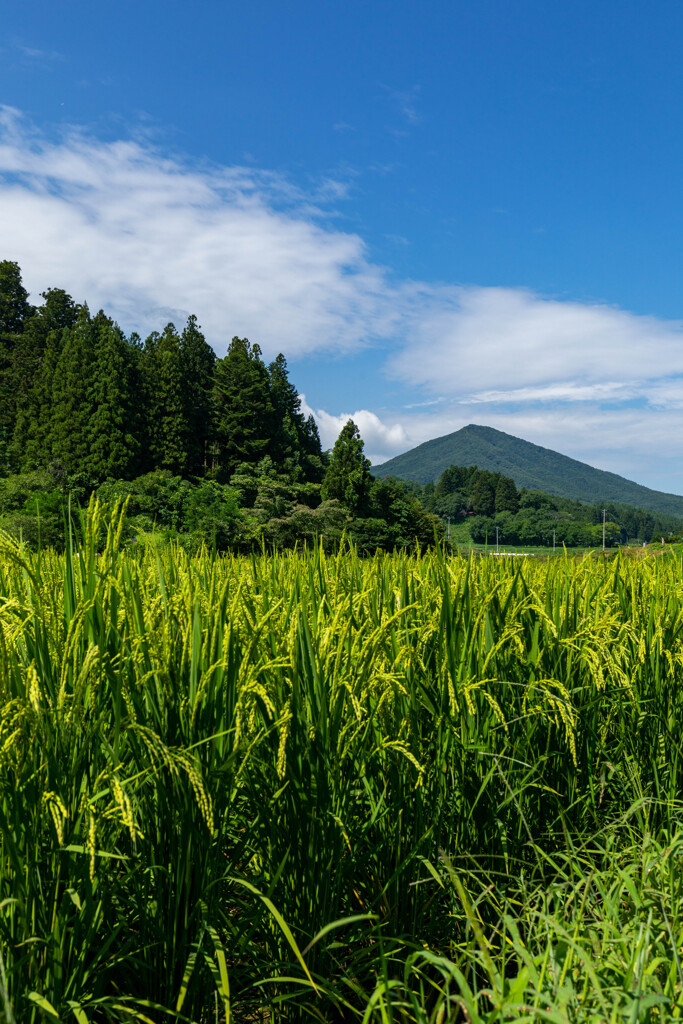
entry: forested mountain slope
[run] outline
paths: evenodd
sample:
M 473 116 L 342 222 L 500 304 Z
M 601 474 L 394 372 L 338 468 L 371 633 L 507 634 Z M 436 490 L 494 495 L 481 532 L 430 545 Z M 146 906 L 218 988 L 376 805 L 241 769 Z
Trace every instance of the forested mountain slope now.
M 517 487 L 544 491 L 550 494 L 591 503 L 613 501 L 668 515 L 683 515 L 683 496 L 652 490 L 613 473 L 602 471 L 569 457 L 490 427 L 471 424 L 453 433 L 429 441 L 380 465 L 371 467 L 374 477 L 393 476 L 422 483 L 437 480 L 450 465 L 467 466 L 475 465 L 481 468 L 513 478 Z

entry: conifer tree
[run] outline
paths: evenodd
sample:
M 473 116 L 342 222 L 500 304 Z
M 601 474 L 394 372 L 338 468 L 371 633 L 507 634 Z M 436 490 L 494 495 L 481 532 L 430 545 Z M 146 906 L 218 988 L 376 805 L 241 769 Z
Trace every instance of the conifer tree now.
M 214 378 L 213 397 L 218 453 L 218 474 L 227 480 L 240 463 L 256 463 L 267 454 L 272 441 L 274 412 L 271 400 L 268 374 L 258 345 L 251 345 L 248 340 L 234 337 L 224 358 L 217 362 Z
M 273 408 L 273 433 L 269 453 L 275 464 L 294 476 L 303 476 L 303 465 L 305 454 L 305 420 L 301 410 L 301 403 L 297 389 L 290 381 L 285 356 L 280 353 L 268 368 L 271 401 Z
M 95 359 L 91 392 L 93 412 L 88 428 L 89 442 L 88 472 L 91 479 L 101 482 L 108 478 L 131 478 L 139 467 L 140 443 L 138 405 L 136 398 L 135 357 L 133 350 L 120 328 L 108 318 L 100 317 L 95 326 Z
M 477 514 L 487 516 L 493 515 L 495 507 L 495 490 L 491 478 L 491 474 L 485 471 L 479 470 L 471 477 L 471 490 L 470 494 L 472 502 L 473 511 Z
M 190 315 L 180 340 L 181 366 L 184 382 L 185 416 L 188 428 L 187 447 L 187 472 L 194 477 L 204 474 L 208 468 L 209 452 L 213 435 L 212 410 L 212 394 L 213 380 L 216 358 L 214 351 L 204 338 L 195 316 Z
M 40 368 L 30 395 L 30 412 L 25 421 L 26 435 L 20 435 L 22 448 L 18 453 L 19 463 L 26 471 L 48 465 L 52 458 L 51 438 L 52 432 L 53 400 L 53 388 L 55 375 L 61 352 L 69 333 L 68 328 L 61 331 L 51 331 L 47 337 Z M 19 444 L 15 440 L 15 452 Z
M 90 444 L 92 439 L 90 424 L 94 413 L 93 384 L 96 353 L 96 325 L 90 317 L 86 304 L 80 310 L 75 325 L 64 332 L 61 349 L 55 369 L 52 387 L 52 411 L 49 443 L 52 457 L 64 470 L 71 480 L 87 487 L 95 481 L 91 476 Z
M 287 413 L 302 431 L 305 423 L 304 418 L 301 412 L 301 401 L 297 390 L 290 380 L 286 359 L 281 352 L 268 366 L 268 374 L 272 404 L 276 419 L 282 419 Z
M 322 453 L 322 446 L 318 427 L 314 417 L 311 413 L 307 419 L 305 424 L 306 436 L 306 444 L 308 452 L 312 455 L 320 456 Z
M 0 474 L 9 470 L 10 446 L 13 435 L 16 416 L 16 397 L 13 364 L 15 348 L 26 322 L 34 311 L 28 300 L 28 293 L 22 283 L 21 272 L 17 263 L 8 260 L 0 261 Z
M 71 297 L 63 289 L 49 289 L 42 294 L 44 302 L 26 323 L 15 347 L 13 366 L 13 375 L 16 400 L 16 418 L 12 448 L 14 464 L 25 470 L 47 465 L 49 454 L 44 446 L 51 416 L 51 399 L 52 377 L 56 360 L 50 365 L 48 374 L 42 373 L 49 338 L 53 349 L 60 341 L 64 329 L 72 327 L 78 315 L 78 308 Z
M 319 433 L 314 418 L 310 415 L 307 420 L 301 410 L 301 399 L 297 389 L 290 380 L 285 356 L 280 353 L 268 368 L 271 398 L 274 412 L 274 429 L 270 452 L 275 463 L 293 476 L 303 476 L 304 480 L 320 483 L 324 474 L 324 467 Z
M 512 479 L 501 475 L 495 490 L 495 511 L 498 512 L 504 511 L 517 512 L 519 508 L 519 496 L 513 480 Z
M 143 473 L 148 472 L 154 469 L 154 417 L 158 405 L 155 393 L 156 350 L 158 346 L 160 335 L 158 331 L 152 331 L 143 342 L 138 338 L 138 366 L 141 388 L 142 445 L 141 460 Z
M 28 291 L 23 287 L 21 272 L 18 263 L 4 259 L 0 264 L 0 337 L 12 339 L 21 333 L 25 321 L 33 314 L 34 310 L 28 300 Z
M 312 414 L 307 418 L 305 423 L 304 446 L 306 453 L 305 467 L 306 479 L 312 482 L 321 483 L 324 477 L 327 457 L 323 453 L 320 436 L 317 424 Z
M 366 505 L 370 487 L 370 461 L 363 455 L 364 445 L 357 426 L 350 418 L 340 433 L 334 446 L 329 465 L 322 484 L 321 495 L 323 500 L 338 499 L 354 514 L 362 514 Z
M 149 454 L 150 468 L 163 468 L 181 476 L 187 472 L 189 460 L 189 426 L 186 415 L 185 386 L 180 340 L 174 324 L 169 323 L 161 334 L 154 332 L 146 339 L 143 360 L 144 381 L 147 410 L 147 428 L 149 439 Z

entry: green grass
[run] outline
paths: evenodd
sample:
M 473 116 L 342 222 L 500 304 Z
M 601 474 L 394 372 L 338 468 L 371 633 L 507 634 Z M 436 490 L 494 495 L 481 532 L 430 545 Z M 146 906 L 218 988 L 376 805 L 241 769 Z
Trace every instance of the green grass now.
M 452 550 L 467 553 L 471 551 L 479 553 L 490 553 L 496 551 L 495 534 L 494 530 L 493 539 L 487 544 L 474 542 L 470 535 L 467 520 L 450 524 L 450 544 Z M 546 556 L 553 555 L 562 555 L 565 550 L 562 544 L 557 544 L 554 550 L 552 546 L 534 545 L 512 545 L 500 539 L 499 546 L 499 551 L 505 553 L 540 555 Z M 578 555 L 593 549 L 582 547 L 571 547 L 566 549 L 569 554 Z
M 524 554 L 547 557 L 552 556 L 562 556 L 566 550 L 568 555 L 577 556 L 602 550 L 598 548 L 581 546 L 567 548 L 558 543 L 553 550 L 553 545 L 518 545 L 510 544 L 501 539 L 499 543 L 499 551 L 503 553 Z M 491 553 L 496 551 L 495 532 L 491 541 L 487 544 L 475 542 L 471 539 L 467 520 L 450 525 L 450 546 L 452 551 L 466 554 L 470 552 Z M 653 542 L 646 547 L 648 553 L 663 551 L 679 553 L 683 550 L 683 544 L 668 544 L 663 547 L 657 542 Z M 624 546 L 624 551 L 629 554 L 639 554 L 643 548 L 642 544 Z M 610 558 L 617 553 L 619 547 L 608 547 L 607 552 Z
M 92 506 L 67 554 L 31 552 L 4 536 L 0 541 L 0 1014 L 8 1022 L 232 1021 L 503 1022 L 669 1021 L 682 1016 L 683 871 L 681 724 L 683 649 L 683 561 L 680 555 L 654 559 L 482 559 L 401 553 L 361 559 L 351 549 L 217 557 L 205 550 L 192 557 L 176 546 L 122 549 L 120 513 Z

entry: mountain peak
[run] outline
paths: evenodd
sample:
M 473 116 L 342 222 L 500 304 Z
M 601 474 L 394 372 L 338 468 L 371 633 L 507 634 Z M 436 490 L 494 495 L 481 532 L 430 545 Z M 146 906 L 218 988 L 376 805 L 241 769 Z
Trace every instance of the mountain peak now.
M 599 470 L 587 464 L 489 426 L 471 423 L 450 434 L 430 440 L 372 469 L 375 477 L 394 476 L 424 484 L 431 480 L 437 481 L 443 471 L 451 465 L 466 466 L 474 465 L 512 478 L 518 488 L 542 490 L 556 496 L 593 503 L 612 501 L 631 505 L 662 514 L 683 516 L 683 497 L 650 489 L 613 473 Z

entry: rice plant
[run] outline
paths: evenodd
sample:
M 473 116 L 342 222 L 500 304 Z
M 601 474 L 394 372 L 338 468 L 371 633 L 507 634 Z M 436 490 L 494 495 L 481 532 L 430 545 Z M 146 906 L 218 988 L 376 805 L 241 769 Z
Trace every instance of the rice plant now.
M 678 556 L 639 561 L 561 558 L 539 563 L 452 557 L 440 550 L 360 558 L 350 547 L 236 556 L 122 544 L 124 510 L 91 503 L 62 552 L 31 550 L 0 535 L 0 1018 L 8 1022 L 316 1021 L 665 1021 L 683 1015 L 680 758 L 683 651 L 683 564 Z

